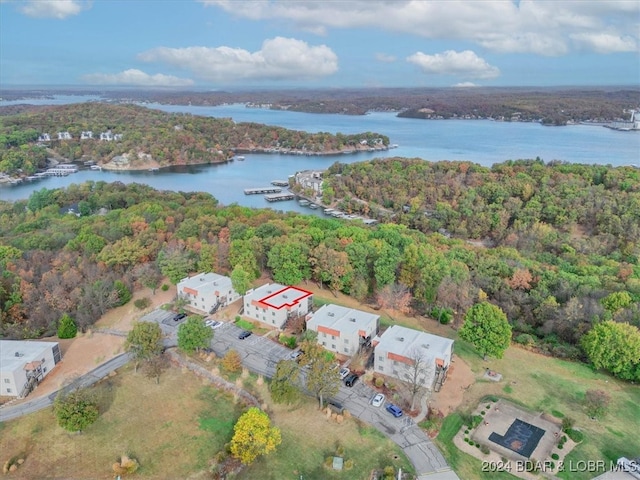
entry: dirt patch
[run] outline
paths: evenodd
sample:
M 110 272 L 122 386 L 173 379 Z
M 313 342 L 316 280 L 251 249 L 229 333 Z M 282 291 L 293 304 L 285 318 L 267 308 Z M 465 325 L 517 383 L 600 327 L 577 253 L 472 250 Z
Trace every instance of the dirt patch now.
M 429 408 L 442 412 L 445 416 L 453 412 L 462 404 L 464 395 L 475 382 L 477 378 L 467 363 L 459 357 L 454 356 L 448 374 L 447 379 L 440 392 L 434 393 L 431 397 L 429 403 Z
M 124 347 L 125 336 L 121 336 L 99 332 L 100 328 L 108 328 L 126 333 L 131 329 L 134 322 L 150 311 L 172 301 L 176 293 L 176 289 L 172 286 L 169 290 L 165 291 L 158 289 L 154 296 L 149 288 L 134 292 L 132 300 L 123 306 L 112 309 L 104 315 L 96 322 L 91 330 L 72 339 L 59 339 L 55 337 L 42 339 L 42 341 L 58 342 L 61 348 L 62 359 L 53 370 L 33 392 L 25 399 L 15 401 L 15 403 L 29 401 L 52 393 L 121 353 Z M 146 310 L 139 310 L 134 305 L 134 300 L 147 297 L 151 300 L 151 304 Z

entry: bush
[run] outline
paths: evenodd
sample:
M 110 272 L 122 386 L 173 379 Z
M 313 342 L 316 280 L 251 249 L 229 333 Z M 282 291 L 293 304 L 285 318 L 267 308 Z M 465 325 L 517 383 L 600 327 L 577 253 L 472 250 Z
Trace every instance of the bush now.
M 374 380 L 374 384 L 377 388 L 381 388 L 384 384 L 384 379 L 380 377 L 376 377 Z
M 472 418 L 471 424 L 471 428 L 475 428 L 480 425 L 481 421 L 482 423 L 483 417 L 480 415 L 474 415 Z
M 348 459 L 344 462 L 344 466 L 345 470 L 350 470 L 353 468 L 354 464 L 354 463 L 353 459 Z
M 132 293 L 122 280 L 116 280 L 114 283 L 114 290 L 116 291 L 118 298 L 117 305 L 120 306 L 124 305 L 130 301 L 132 297 Z
M 484 444 L 480 446 L 480 449 L 483 454 L 488 455 L 490 452 L 490 448 L 486 445 Z
M 58 324 L 57 335 L 60 339 L 67 339 L 74 338 L 77 333 L 77 327 L 75 321 L 68 314 L 64 314 L 60 319 Z
M 607 412 L 611 398 L 609 394 L 602 390 L 587 390 L 585 394 L 585 408 L 587 413 L 590 417 L 598 419 L 604 417 Z
M 557 448 L 560 450 L 564 449 L 563 448 L 563 443 L 562 445 L 561 443 L 557 445 Z
M 535 346 L 536 342 L 536 338 L 534 336 L 529 334 L 523 333 L 524 334 L 517 335 L 514 340 L 516 344 L 517 343 L 524 346 L 529 347 Z
M 562 418 L 562 430 L 565 432 L 573 428 L 575 422 L 573 418 L 569 417 L 566 417 Z
M 279 338 L 279 342 L 289 348 L 294 349 L 297 345 L 297 341 L 296 337 L 292 336 L 288 336 L 283 334 L 280 334 Z
M 151 301 L 148 297 L 144 297 L 136 300 L 134 302 L 135 307 L 141 310 L 145 309 L 151 305 Z
M 470 443 L 470 441 L 468 437 L 465 437 L 464 440 L 466 443 Z
M 241 358 L 239 354 L 236 350 L 230 349 L 225 355 L 222 360 L 221 365 L 224 370 L 229 373 L 234 373 L 238 372 L 242 370 L 242 363 Z
M 170 287 L 169 286 L 168 284 L 164 284 L 161 286 L 161 290 L 166 292 L 167 291 L 168 291 Z
M 557 453 L 553 453 L 551 456 L 552 459 L 555 460 L 559 460 L 559 455 Z

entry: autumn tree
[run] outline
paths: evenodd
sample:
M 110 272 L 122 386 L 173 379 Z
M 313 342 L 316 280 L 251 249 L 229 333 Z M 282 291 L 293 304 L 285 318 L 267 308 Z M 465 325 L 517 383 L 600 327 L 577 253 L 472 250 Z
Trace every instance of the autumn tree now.
M 307 343 L 302 347 L 304 354 L 300 363 L 306 365 L 310 365 L 306 373 L 306 389 L 315 394 L 319 401 L 320 407 L 324 406 L 324 399 L 334 395 L 339 391 L 340 381 L 337 371 L 337 365 L 334 359 L 323 348 L 316 344 L 319 348 L 309 348 Z
M 605 416 L 612 397 L 606 392 L 602 390 L 595 390 L 591 389 L 586 391 L 585 395 L 584 404 L 586 412 L 589 417 L 599 419 Z
M 167 277 L 173 284 L 177 284 L 180 280 L 188 276 L 195 266 L 195 257 L 193 253 L 187 250 L 184 244 L 179 243 L 168 246 L 161 251 L 158 256 L 158 264 L 163 275 Z
M 134 274 L 142 285 L 152 290 L 152 294 L 155 295 L 155 291 L 160 285 L 162 280 L 162 276 L 158 268 L 155 264 L 151 263 L 146 263 L 136 267 L 134 270 Z
M 410 310 L 410 306 L 412 298 L 410 291 L 406 286 L 398 283 L 394 283 L 385 286 L 378 292 L 377 297 L 378 304 L 380 308 L 398 311 L 407 314 Z
M 512 331 L 509 323 L 505 314 L 499 307 L 487 302 L 483 302 L 474 305 L 466 312 L 464 323 L 459 332 L 460 338 L 469 342 L 485 357 L 489 355 L 498 358 L 502 358 L 504 352 L 510 344 Z
M 159 384 L 161 374 L 170 367 L 167 359 L 164 354 L 161 353 L 145 360 L 142 368 L 144 375 L 148 378 L 156 380 L 156 384 Z
M 411 410 L 415 410 L 415 401 L 429 386 L 428 381 L 433 373 L 434 367 L 425 350 L 426 347 L 416 347 L 409 352 L 407 358 L 407 362 L 403 364 L 400 374 L 400 378 L 407 383 L 409 389 Z
M 187 353 L 192 353 L 197 350 L 208 346 L 213 337 L 213 330 L 206 325 L 204 320 L 198 316 L 189 316 L 186 321 L 179 326 L 177 334 L 178 346 L 181 350 Z
M 98 405 L 96 400 L 92 394 L 85 390 L 77 389 L 67 394 L 61 393 L 57 396 L 54 405 L 54 412 L 60 426 L 66 430 L 75 432 L 82 431 L 97 420 L 99 413 Z
M 640 330 L 636 327 L 627 323 L 620 323 L 613 321 L 605 321 L 595 325 L 589 332 L 582 337 L 581 345 L 592 365 L 598 369 L 603 368 L 620 378 L 626 380 L 640 380 Z
M 300 241 L 292 240 L 286 240 L 275 244 L 268 253 L 268 266 L 273 270 L 273 277 L 276 282 L 286 285 L 295 285 L 310 277 L 310 267 L 308 258 L 309 252 L 309 247 Z
M 224 356 L 221 363 L 222 368 L 227 372 L 232 373 L 238 372 L 242 370 L 242 362 L 239 352 L 231 348 Z
M 299 377 L 300 369 L 298 363 L 294 360 L 280 360 L 276 366 L 276 371 L 269 386 L 272 399 L 275 403 L 282 403 L 291 404 L 298 400 L 300 396 L 300 391 L 297 385 L 297 381 Z
M 132 355 L 136 362 L 135 368 L 136 372 L 140 361 L 149 361 L 153 358 L 161 354 L 163 347 L 162 341 L 163 335 L 162 331 L 158 323 L 149 321 L 140 321 L 135 323 L 129 332 L 125 344 L 125 349 Z
M 251 464 L 257 457 L 268 454 L 274 451 L 281 442 L 281 432 L 277 427 L 273 427 L 267 414 L 263 411 L 256 407 L 251 407 L 243 414 L 239 418 L 234 427 L 234 434 L 231 441 L 230 448 L 231 454 L 240 460 L 245 465 Z

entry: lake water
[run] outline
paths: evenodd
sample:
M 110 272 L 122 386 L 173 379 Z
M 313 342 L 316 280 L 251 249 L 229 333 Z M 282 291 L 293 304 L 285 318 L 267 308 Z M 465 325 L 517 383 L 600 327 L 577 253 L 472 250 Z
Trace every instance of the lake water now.
M 230 117 L 239 122 L 249 121 L 311 132 L 345 133 L 377 132 L 388 136 L 399 147 L 388 151 L 321 157 L 293 156 L 273 154 L 245 154 L 245 160 L 230 162 L 225 164 L 176 168 L 154 172 L 132 172 L 128 173 L 84 170 L 66 177 L 54 177 L 17 186 L 0 188 L 0 200 L 26 199 L 35 190 L 42 188 L 57 188 L 89 180 L 120 181 L 124 183 L 143 183 L 162 190 L 187 191 L 202 191 L 210 193 L 225 205 L 234 203 L 251 207 L 262 207 L 319 214 L 292 201 L 269 203 L 260 195 L 243 195 L 244 188 L 268 186 L 271 180 L 283 180 L 298 171 L 310 169 L 325 169 L 337 161 L 350 163 L 369 159 L 394 156 L 425 159 L 430 161 L 447 160 L 467 160 L 487 166 L 507 160 L 541 157 L 544 161 L 559 160 L 576 163 L 622 165 L 640 164 L 640 132 L 621 132 L 597 126 L 575 125 L 563 127 L 545 127 L 537 123 L 499 122 L 480 120 L 426 120 L 398 118 L 394 112 L 376 112 L 363 116 L 326 115 L 252 108 L 237 104 L 216 107 L 180 106 L 146 104 L 145 106 L 169 112 L 180 112 L 213 117 Z M 50 104 L 73 103 L 82 101 L 83 97 L 55 98 Z M 35 103 L 30 101 L 10 103 Z M 37 103 L 45 103 L 42 98 Z

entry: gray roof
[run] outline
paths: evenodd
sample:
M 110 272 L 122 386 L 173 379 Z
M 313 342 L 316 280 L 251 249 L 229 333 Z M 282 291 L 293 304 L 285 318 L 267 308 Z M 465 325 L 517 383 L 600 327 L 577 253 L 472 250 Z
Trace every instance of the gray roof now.
M 0 340 L 0 371 L 12 372 L 24 367 L 25 364 L 34 361 L 43 359 L 43 351 L 50 350 L 59 343 L 55 342 L 35 341 L 4 340 Z
M 431 357 L 443 357 L 450 354 L 454 340 L 398 325 L 392 325 L 378 337 L 379 342 L 376 348 L 410 358 L 413 357 L 415 351 L 423 351 Z
M 244 299 L 248 298 L 251 301 L 258 301 L 270 307 L 278 310 L 284 307 L 290 307 L 298 303 L 302 300 L 312 295 L 313 293 L 296 287 L 286 286 L 275 283 L 261 286 L 246 294 Z
M 202 273 L 188 278 L 182 279 L 179 283 L 179 287 L 186 287 L 194 289 L 203 294 L 208 294 L 216 291 L 225 292 L 231 289 L 233 289 L 231 279 L 228 277 L 214 273 Z
M 361 330 L 372 324 L 376 325 L 378 320 L 379 316 L 374 314 L 354 309 L 332 304 L 325 304 L 313 314 L 313 316 L 307 323 L 310 327 L 322 326 L 340 331 L 344 333 L 356 333 Z

